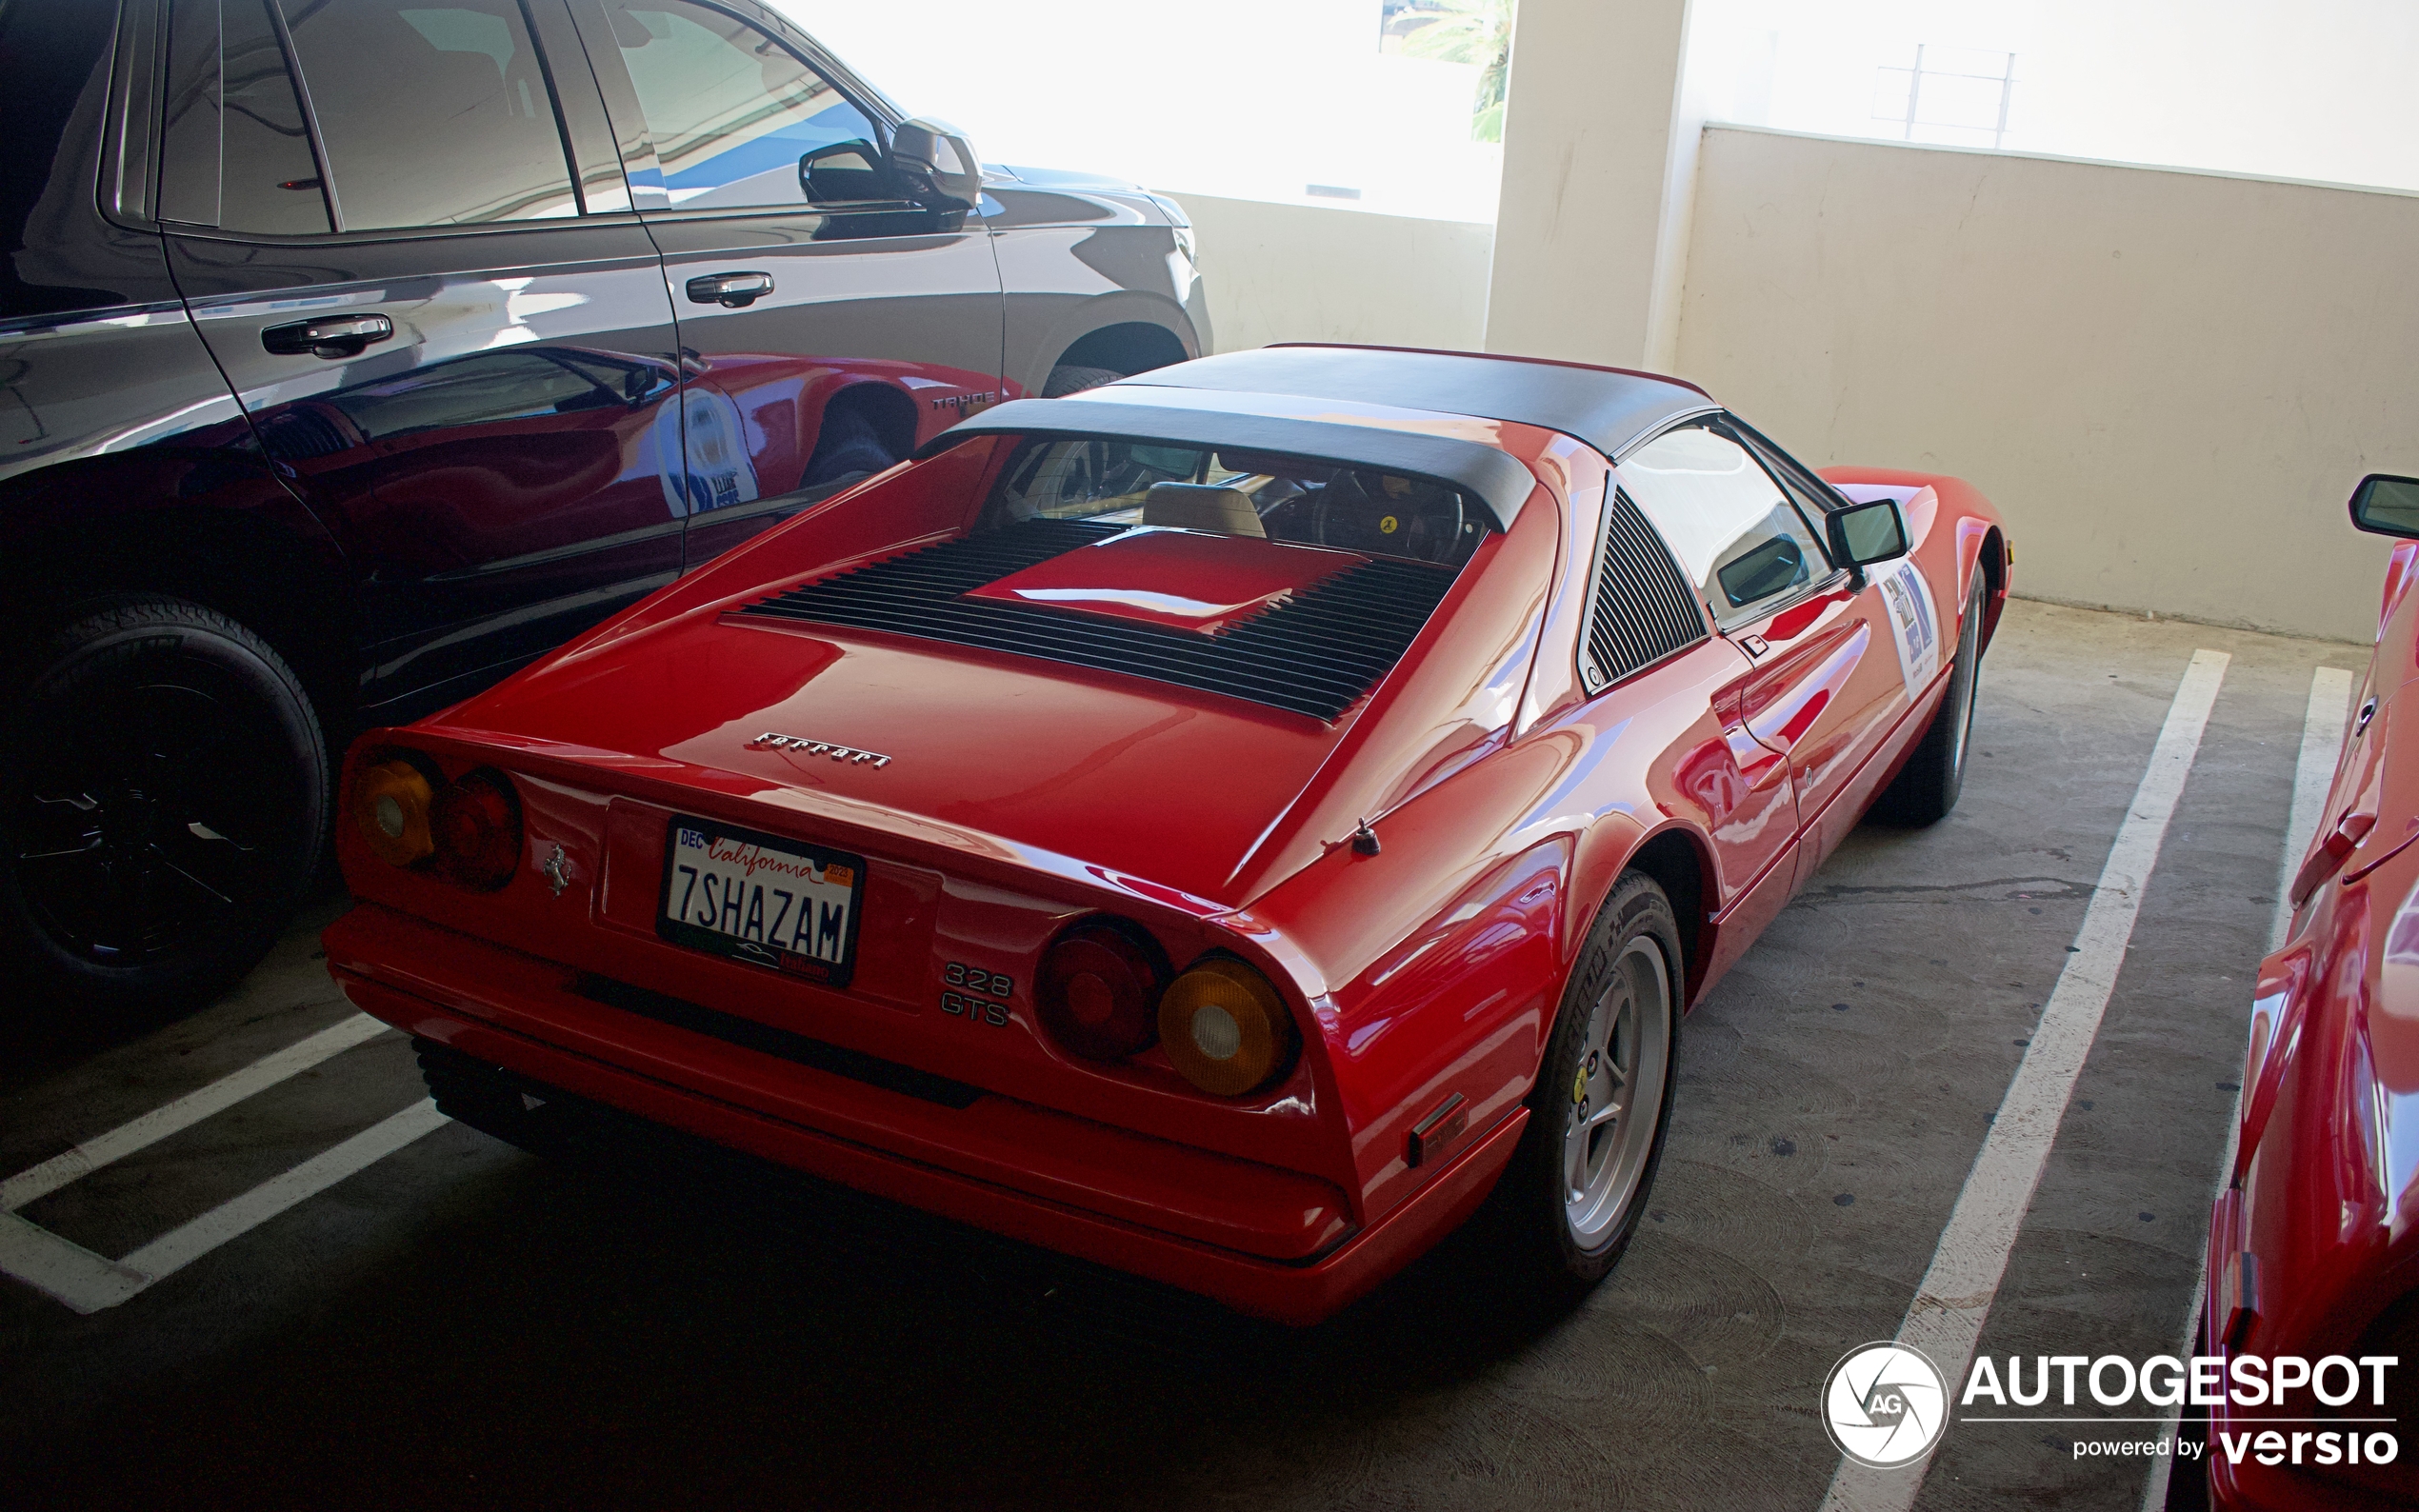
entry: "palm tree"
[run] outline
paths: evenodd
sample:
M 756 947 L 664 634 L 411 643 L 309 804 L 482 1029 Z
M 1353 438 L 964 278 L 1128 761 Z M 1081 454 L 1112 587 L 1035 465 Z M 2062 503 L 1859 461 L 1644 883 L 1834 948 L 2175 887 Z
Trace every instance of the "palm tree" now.
M 1448 62 L 1482 65 L 1474 98 L 1471 135 L 1479 141 L 1501 142 L 1515 0 L 1429 0 L 1424 8 L 1433 15 L 1405 34 L 1403 51 L 1406 55 Z

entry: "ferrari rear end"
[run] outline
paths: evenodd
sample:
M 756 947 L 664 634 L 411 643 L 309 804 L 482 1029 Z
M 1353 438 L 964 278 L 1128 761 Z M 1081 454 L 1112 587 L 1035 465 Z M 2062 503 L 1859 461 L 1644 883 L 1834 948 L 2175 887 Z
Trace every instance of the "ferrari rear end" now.
M 1359 464 L 1210 442 L 1126 445 L 1001 432 L 959 439 L 766 533 L 545 663 L 429 722 L 366 734 L 348 758 L 338 850 L 358 905 L 327 932 L 329 964 L 355 1004 L 414 1037 L 441 1108 L 463 1121 L 535 1147 L 559 1111 L 598 1103 L 864 1190 L 1296 1323 L 1329 1315 L 1469 1215 L 1521 1130 L 1516 1088 L 1477 1125 L 1436 1126 L 1416 1191 L 1376 1212 L 1318 1020 L 1325 983 L 1292 942 L 1248 912 L 1254 895 L 1356 845 L 1358 819 L 1475 740 L 1453 711 L 1473 696 L 1452 647 L 1515 645 L 1560 529 L 1550 489 L 1511 449 L 1552 440 L 1509 425 L 1485 448 L 1396 420 Z M 1534 549 L 1519 546 L 1486 501 L 1535 493 Z

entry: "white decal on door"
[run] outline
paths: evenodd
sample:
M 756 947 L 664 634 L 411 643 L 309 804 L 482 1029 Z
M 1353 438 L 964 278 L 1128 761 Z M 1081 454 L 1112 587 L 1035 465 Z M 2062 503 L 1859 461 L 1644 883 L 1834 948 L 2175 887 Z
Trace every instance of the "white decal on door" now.
M 1909 697 L 1911 703 L 1939 672 L 1941 645 L 1933 600 L 1925 578 L 1910 557 L 1876 574 L 1875 581 L 1885 602 Z
M 758 483 L 749 452 L 747 428 L 733 400 L 717 389 L 693 388 L 681 394 L 680 403 L 662 406 L 653 427 L 665 496 L 672 517 L 680 518 L 757 500 Z

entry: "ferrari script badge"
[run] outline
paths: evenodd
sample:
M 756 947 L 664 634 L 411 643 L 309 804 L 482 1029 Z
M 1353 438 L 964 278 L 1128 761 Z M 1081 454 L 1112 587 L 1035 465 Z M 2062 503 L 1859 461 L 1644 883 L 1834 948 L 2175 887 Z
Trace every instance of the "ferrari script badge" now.
M 828 756 L 832 760 L 852 765 L 868 765 L 879 768 L 891 763 L 890 756 L 836 744 L 776 733 L 767 732 L 747 743 L 749 748 L 796 751 L 809 756 Z

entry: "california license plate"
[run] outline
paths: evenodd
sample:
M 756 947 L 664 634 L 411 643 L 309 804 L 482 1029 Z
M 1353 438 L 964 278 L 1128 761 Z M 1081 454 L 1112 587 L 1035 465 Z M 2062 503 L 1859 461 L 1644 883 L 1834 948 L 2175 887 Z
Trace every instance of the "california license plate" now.
M 866 880 L 863 858 L 712 821 L 677 816 L 670 826 L 659 924 L 661 937 L 686 946 L 839 985 L 845 985 L 851 974 Z

